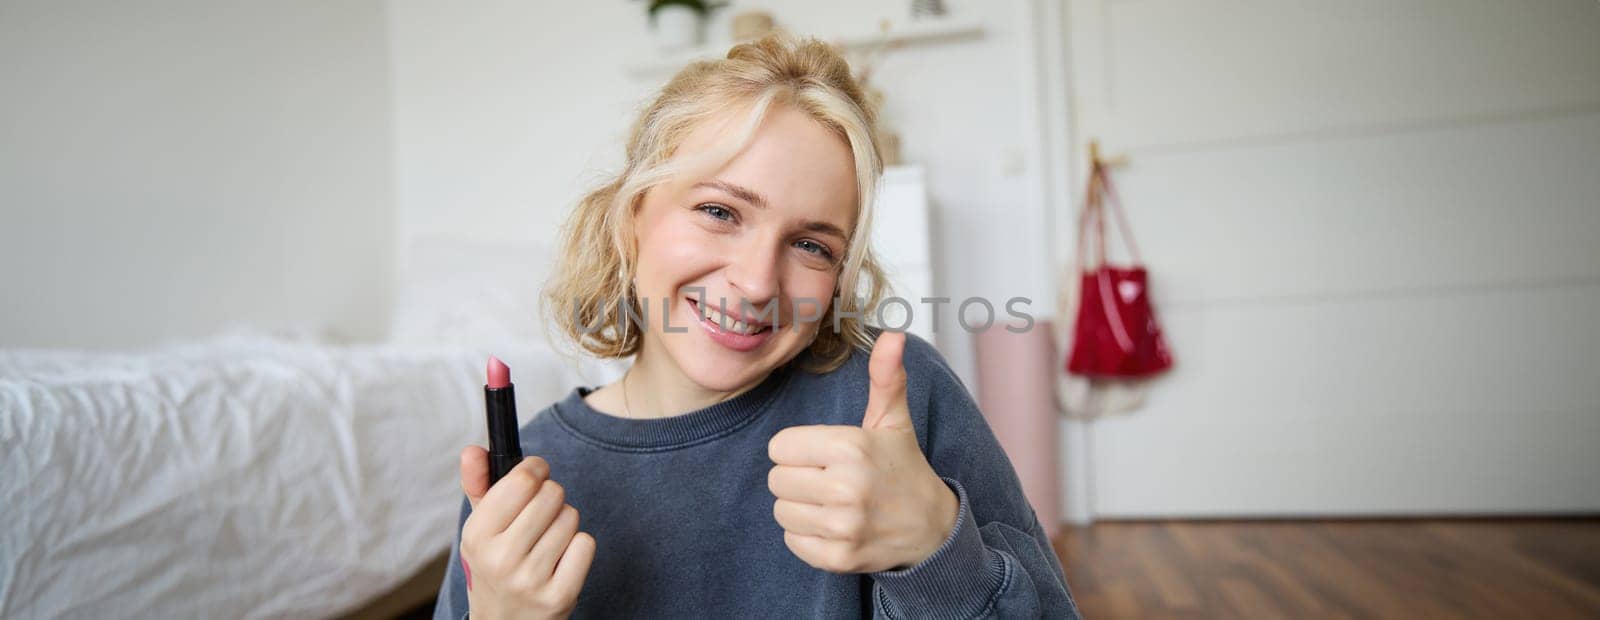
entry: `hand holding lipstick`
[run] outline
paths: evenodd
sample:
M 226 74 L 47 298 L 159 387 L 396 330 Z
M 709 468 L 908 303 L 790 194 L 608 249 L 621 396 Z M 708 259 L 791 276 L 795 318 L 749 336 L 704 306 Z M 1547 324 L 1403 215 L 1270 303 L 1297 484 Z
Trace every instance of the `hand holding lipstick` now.
M 956 495 L 934 471 L 918 445 L 906 397 L 906 374 L 901 360 L 906 334 L 884 331 L 876 341 L 869 365 L 871 387 L 862 427 L 819 425 L 790 427 L 776 434 L 769 443 L 769 456 L 775 465 L 769 473 L 769 488 L 776 497 L 774 516 L 785 531 L 785 543 L 795 555 L 813 567 L 837 573 L 862 573 L 910 567 L 933 555 L 954 528 L 959 505 Z
M 461 483 L 473 510 L 462 527 L 460 551 L 468 586 L 469 609 L 473 618 L 566 618 L 572 613 L 594 557 L 596 546 L 593 536 L 578 531 L 579 515 L 576 509 L 565 503 L 565 489 L 549 478 L 550 466 L 542 457 L 528 457 L 490 487 L 490 455 L 483 447 L 469 446 L 461 454 Z

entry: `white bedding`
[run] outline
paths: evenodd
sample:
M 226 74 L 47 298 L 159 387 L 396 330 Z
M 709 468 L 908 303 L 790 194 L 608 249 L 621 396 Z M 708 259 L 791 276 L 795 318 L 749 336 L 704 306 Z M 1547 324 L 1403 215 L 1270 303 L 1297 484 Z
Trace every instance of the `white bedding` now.
M 0 351 L 0 618 L 109 617 L 253 618 L 334 616 L 391 588 L 448 546 L 458 512 L 457 454 L 465 443 L 483 443 L 483 350 L 389 346 L 344 347 L 238 334 L 132 354 Z M 512 366 L 522 421 L 581 382 L 598 383 L 609 370 L 601 367 L 582 378 L 548 348 L 494 350 Z

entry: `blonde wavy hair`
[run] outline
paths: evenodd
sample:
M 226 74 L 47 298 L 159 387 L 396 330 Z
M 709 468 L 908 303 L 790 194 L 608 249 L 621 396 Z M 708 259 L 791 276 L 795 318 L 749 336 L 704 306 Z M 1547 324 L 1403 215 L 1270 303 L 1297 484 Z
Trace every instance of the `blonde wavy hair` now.
M 876 140 L 875 113 L 839 52 L 815 39 L 796 39 L 783 35 L 773 35 L 733 47 L 724 59 L 696 62 L 677 73 L 633 124 L 627 144 L 624 170 L 584 196 L 575 206 L 563 230 L 562 253 L 542 298 L 547 322 L 588 353 L 603 358 L 623 358 L 639 353 L 644 337 L 624 312 L 643 317 L 632 284 L 637 258 L 634 230 L 635 214 L 646 191 L 680 175 L 718 170 L 744 149 L 773 105 L 786 105 L 803 112 L 847 142 L 853 154 L 857 186 L 856 222 L 838 272 L 835 294 L 801 365 L 808 371 L 828 372 L 842 365 L 854 348 L 870 350 L 872 342 L 862 315 L 878 307 L 889 286 L 870 246 L 873 201 L 883 167 Z M 736 137 L 701 157 L 672 159 L 684 139 L 703 122 L 736 118 L 736 112 L 746 112 Z

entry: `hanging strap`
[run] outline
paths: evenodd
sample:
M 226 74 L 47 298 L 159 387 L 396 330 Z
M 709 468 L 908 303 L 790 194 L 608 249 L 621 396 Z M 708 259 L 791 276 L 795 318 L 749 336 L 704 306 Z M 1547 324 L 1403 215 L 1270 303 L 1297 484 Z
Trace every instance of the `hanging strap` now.
M 1085 259 L 1084 252 L 1090 227 L 1094 225 L 1096 246 L 1095 258 L 1099 261 L 1094 267 L 1104 266 L 1107 262 L 1107 246 L 1105 242 L 1105 232 L 1104 209 L 1108 198 L 1117 219 L 1119 231 L 1135 266 L 1143 264 L 1142 255 L 1138 248 L 1119 196 L 1115 189 L 1107 166 L 1097 161 L 1093 165 L 1087 188 L 1084 207 L 1080 214 L 1077 259 L 1081 268 L 1088 269 L 1091 265 Z
M 1137 266 L 1143 264 L 1142 258 L 1135 241 L 1119 196 L 1116 190 L 1109 171 L 1109 167 L 1102 163 L 1096 162 L 1096 173 L 1100 180 L 1100 184 L 1115 213 L 1123 240 L 1128 248 L 1133 264 Z M 1103 265 L 1105 261 L 1103 242 L 1102 238 L 1102 252 L 1101 259 Z M 1104 231 L 1102 225 L 1101 231 L 1102 237 Z
M 1078 241 L 1076 249 L 1076 255 L 1079 271 L 1086 271 L 1092 268 L 1098 268 L 1098 265 L 1091 265 L 1085 258 L 1086 249 L 1088 244 L 1090 227 L 1095 221 L 1095 213 L 1099 207 L 1099 176 L 1091 171 L 1087 185 L 1084 204 L 1078 222 Z M 1100 251 L 1097 255 L 1103 262 L 1104 252 Z
M 1104 197 L 1109 196 L 1118 214 L 1124 239 L 1128 244 L 1135 261 L 1139 262 L 1137 249 L 1132 243 L 1131 231 L 1122 215 L 1120 201 L 1109 184 L 1110 178 L 1101 162 L 1094 161 L 1087 189 L 1084 209 L 1080 216 L 1077 255 L 1081 270 L 1088 267 L 1083 257 L 1088 241 L 1095 241 L 1098 264 L 1094 269 L 1100 294 L 1102 310 L 1106 316 L 1118 345 L 1124 352 L 1133 352 L 1134 343 L 1115 306 L 1115 291 L 1107 269 L 1105 231 Z M 1092 225 L 1096 232 L 1091 239 L 1088 232 Z

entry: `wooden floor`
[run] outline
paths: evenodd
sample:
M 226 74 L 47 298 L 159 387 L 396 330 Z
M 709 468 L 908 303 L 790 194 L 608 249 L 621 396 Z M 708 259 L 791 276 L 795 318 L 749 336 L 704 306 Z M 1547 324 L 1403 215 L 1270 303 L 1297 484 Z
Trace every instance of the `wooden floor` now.
M 1065 528 L 1055 542 L 1071 587 L 1085 618 L 1600 618 L 1600 520 L 1560 520 L 1320 521 L 1151 522 L 1104 523 L 1085 528 Z

